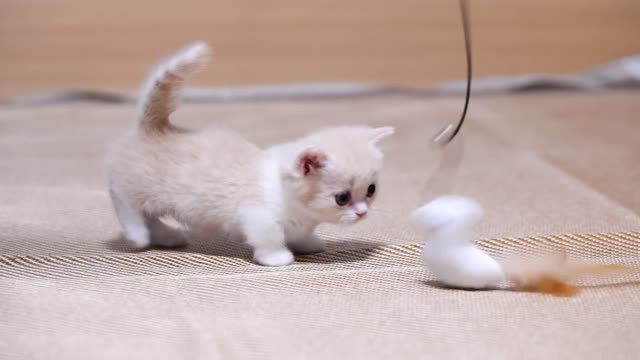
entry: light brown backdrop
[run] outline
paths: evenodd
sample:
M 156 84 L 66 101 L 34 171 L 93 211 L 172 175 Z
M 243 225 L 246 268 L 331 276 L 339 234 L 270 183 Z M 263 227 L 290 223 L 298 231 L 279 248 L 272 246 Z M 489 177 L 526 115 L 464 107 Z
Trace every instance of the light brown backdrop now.
M 39 90 L 74 87 L 120 89 L 135 89 L 145 76 L 146 69 L 160 57 L 194 39 L 203 39 L 214 45 L 217 54 L 216 63 L 196 80 L 194 84 L 211 86 L 318 81 L 377 81 L 402 84 L 426 84 L 464 77 L 464 55 L 458 2 L 453 0 L 304 0 L 203 0 L 181 1 L 129 0 L 94 1 L 80 0 L 5 0 L 0 3 L 0 97 L 24 94 Z M 640 52 L 640 1 L 632 0 L 604 1 L 600 0 L 471 0 L 474 46 L 478 75 L 575 71 L 622 56 Z

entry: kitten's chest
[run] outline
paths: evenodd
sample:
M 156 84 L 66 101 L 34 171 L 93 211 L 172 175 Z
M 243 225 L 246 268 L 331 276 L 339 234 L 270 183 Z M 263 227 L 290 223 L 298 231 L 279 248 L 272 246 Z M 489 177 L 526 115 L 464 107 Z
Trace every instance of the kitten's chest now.
M 310 232 L 318 225 L 315 221 L 301 214 L 292 214 L 283 219 L 282 223 L 285 233 L 288 238 L 293 238 L 308 234 Z

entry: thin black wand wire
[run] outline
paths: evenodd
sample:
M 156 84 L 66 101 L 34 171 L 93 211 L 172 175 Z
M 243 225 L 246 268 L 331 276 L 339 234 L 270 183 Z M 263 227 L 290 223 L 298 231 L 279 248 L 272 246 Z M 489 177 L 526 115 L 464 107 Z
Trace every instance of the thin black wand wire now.
M 455 178 L 464 152 L 464 141 L 443 153 L 440 163 L 435 172 L 424 185 L 421 193 L 421 197 L 424 202 L 428 197 L 427 191 L 432 191 L 438 193 L 443 193 L 448 191 L 452 185 L 451 179 Z M 466 93 L 463 111 L 459 121 L 455 129 L 444 143 L 441 140 L 452 127 L 451 123 L 436 136 L 434 141 L 443 145 L 450 143 L 460 130 L 463 124 L 467 114 L 470 98 L 472 78 L 472 67 L 471 44 L 468 13 L 466 0 L 460 0 L 460 6 L 461 10 L 467 63 L 467 74 Z
M 467 113 L 470 100 L 472 77 L 472 59 L 470 27 L 469 22 L 470 24 L 468 13 L 468 5 L 466 0 L 460 0 L 460 8 L 461 12 L 466 56 L 467 70 L 467 76 L 465 100 L 462 114 L 458 123 L 454 130 L 446 141 L 442 142 L 441 139 L 450 129 L 452 125 L 449 125 L 438 133 L 438 134 L 434 139 L 435 142 L 445 145 L 452 141 L 454 137 L 458 134 L 466 118 Z
M 467 68 L 467 80 L 465 100 L 463 111 L 459 122 L 449 140 L 450 141 L 458 134 L 465 120 L 468 109 L 470 99 L 472 76 L 472 62 L 471 43 L 469 27 L 469 22 L 467 0 L 460 0 L 460 7 L 461 11 L 465 45 Z

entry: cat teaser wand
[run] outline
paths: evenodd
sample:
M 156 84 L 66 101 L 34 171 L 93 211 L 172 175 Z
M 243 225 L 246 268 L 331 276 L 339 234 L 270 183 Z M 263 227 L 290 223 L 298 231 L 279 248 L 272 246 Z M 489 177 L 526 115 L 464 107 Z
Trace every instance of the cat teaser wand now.
M 481 219 L 484 214 L 480 204 L 469 198 L 451 195 L 439 197 L 416 210 L 412 216 L 412 221 L 426 236 L 426 243 L 422 251 L 423 263 L 434 275 L 441 284 L 448 287 L 470 289 L 493 289 L 505 282 L 511 282 L 516 290 L 542 293 L 557 296 L 573 296 L 579 294 L 579 288 L 567 283 L 572 279 L 583 274 L 605 273 L 627 271 L 632 268 L 616 265 L 569 264 L 564 253 L 537 259 L 513 259 L 509 262 L 499 262 L 474 244 L 472 233 L 472 229 Z M 467 115 L 470 97 L 472 77 L 472 61 L 467 0 L 460 0 L 460 5 L 465 44 L 467 67 L 466 93 L 463 111 L 457 125 L 448 124 L 434 136 L 433 142 L 442 146 L 449 144 L 459 132 Z

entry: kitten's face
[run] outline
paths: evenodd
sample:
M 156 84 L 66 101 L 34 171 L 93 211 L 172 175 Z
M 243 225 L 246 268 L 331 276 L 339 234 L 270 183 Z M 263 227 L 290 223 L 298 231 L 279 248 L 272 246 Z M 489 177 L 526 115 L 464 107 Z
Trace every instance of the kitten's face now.
M 372 204 L 375 199 L 379 189 L 377 178 L 377 169 L 373 168 L 365 174 L 342 171 L 336 171 L 332 174 L 328 172 L 324 174 L 324 178 L 315 183 L 315 190 L 311 196 L 310 200 L 307 204 L 309 209 L 315 214 L 318 219 L 324 222 L 330 222 L 346 224 L 352 224 L 366 217 Z
M 382 169 L 383 155 L 376 145 L 379 140 L 392 134 L 393 128 L 334 128 L 315 135 L 314 143 L 319 144 L 306 149 L 298 156 L 297 163 L 298 170 L 302 176 L 302 183 L 298 192 L 299 200 L 313 216 L 317 221 L 347 224 L 353 224 L 366 217 L 379 191 L 378 175 Z

